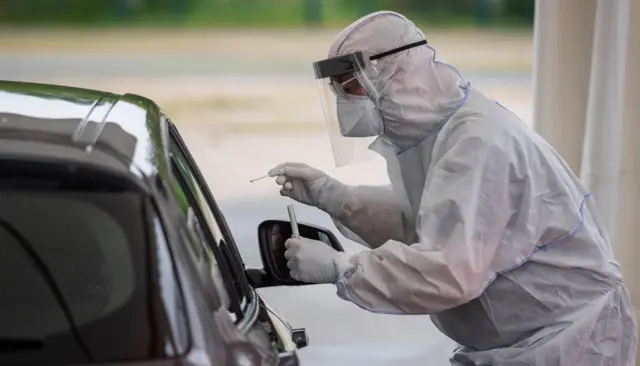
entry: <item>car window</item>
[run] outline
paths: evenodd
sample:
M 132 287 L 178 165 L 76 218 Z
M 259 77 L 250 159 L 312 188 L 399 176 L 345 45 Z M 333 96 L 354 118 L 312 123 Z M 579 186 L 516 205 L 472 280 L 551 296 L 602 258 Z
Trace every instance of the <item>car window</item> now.
M 250 298 L 246 285 L 242 282 L 244 273 L 240 263 L 225 239 L 222 229 L 206 199 L 205 194 L 184 151 L 184 147 L 172 137 L 170 150 L 173 172 L 179 181 L 179 185 L 177 188 L 186 199 L 187 205 L 182 208 L 190 231 L 195 233 L 196 240 L 201 248 L 197 249 L 206 252 L 208 264 L 217 266 L 215 273 L 219 272 L 224 283 L 225 288 L 230 297 L 230 310 L 236 320 L 240 320 L 243 315 L 242 311 L 247 305 Z
M 221 308 L 230 310 L 230 314 L 235 318 L 235 313 L 240 311 L 239 304 L 231 305 L 228 293 L 230 289 L 225 287 L 225 280 L 222 273 L 227 271 L 226 267 L 221 266 L 214 253 L 206 244 L 206 238 L 201 228 L 200 220 L 196 215 L 193 207 L 188 207 L 186 215 L 188 224 L 179 231 L 183 241 L 190 245 L 196 262 L 198 273 L 203 284 L 204 290 L 210 310 L 215 311 Z
M 210 310 L 215 311 L 224 306 L 229 309 L 234 319 L 241 311 L 240 302 L 230 300 L 238 298 L 231 280 L 226 278 L 229 271 L 225 263 L 221 263 L 214 252 L 207 243 L 207 234 L 203 229 L 201 209 L 195 195 L 190 192 L 193 187 L 193 182 L 189 183 L 188 176 L 186 172 L 180 170 L 175 163 L 172 163 L 174 176 L 178 179 L 178 184 L 174 189 L 184 198 L 185 202 L 182 206 L 182 212 L 186 225 L 180 231 L 183 241 L 189 244 L 198 269 L 201 280 L 204 286 Z M 229 294 L 233 295 L 230 299 Z
M 0 178 L 0 308 L 0 364 L 70 364 L 89 361 L 106 362 L 138 360 L 167 357 L 176 355 L 174 330 L 178 326 L 180 294 L 175 290 L 177 282 L 172 267 L 163 264 L 168 258 L 158 259 L 157 254 L 167 253 L 162 230 L 157 230 L 158 220 L 151 203 L 146 196 L 122 187 L 108 186 L 92 175 L 86 182 L 77 174 L 68 173 L 70 178 L 18 178 L 4 170 Z

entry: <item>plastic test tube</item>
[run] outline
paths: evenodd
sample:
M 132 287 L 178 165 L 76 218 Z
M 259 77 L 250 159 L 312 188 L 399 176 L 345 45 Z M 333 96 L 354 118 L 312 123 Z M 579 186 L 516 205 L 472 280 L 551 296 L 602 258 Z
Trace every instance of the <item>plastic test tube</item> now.
M 300 237 L 299 230 L 295 213 L 293 205 L 288 205 L 287 208 L 288 213 L 291 225 L 292 233 L 292 237 Z

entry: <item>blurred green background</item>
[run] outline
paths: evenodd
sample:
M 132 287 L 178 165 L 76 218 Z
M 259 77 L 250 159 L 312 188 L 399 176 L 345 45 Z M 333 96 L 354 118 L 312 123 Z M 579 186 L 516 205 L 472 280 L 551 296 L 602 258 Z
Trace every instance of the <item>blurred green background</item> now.
M 0 22 L 6 24 L 34 25 L 38 24 L 53 25 L 93 26 L 156 25 L 183 27 L 265 27 L 284 28 L 312 26 L 317 27 L 335 27 L 350 23 L 353 19 L 380 9 L 397 11 L 408 16 L 422 26 L 439 27 L 492 27 L 496 28 L 531 27 L 534 13 L 534 0 L 54 0 L 0 0 Z

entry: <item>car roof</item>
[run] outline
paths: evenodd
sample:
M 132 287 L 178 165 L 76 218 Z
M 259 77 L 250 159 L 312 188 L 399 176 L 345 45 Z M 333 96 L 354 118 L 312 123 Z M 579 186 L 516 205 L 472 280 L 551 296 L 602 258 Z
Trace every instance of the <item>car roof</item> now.
M 56 85 L 9 81 L 0 81 L 0 158 L 49 160 L 72 164 L 77 163 L 143 178 L 167 171 L 167 122 L 154 102 L 141 96 L 130 94 L 120 95 L 101 91 Z

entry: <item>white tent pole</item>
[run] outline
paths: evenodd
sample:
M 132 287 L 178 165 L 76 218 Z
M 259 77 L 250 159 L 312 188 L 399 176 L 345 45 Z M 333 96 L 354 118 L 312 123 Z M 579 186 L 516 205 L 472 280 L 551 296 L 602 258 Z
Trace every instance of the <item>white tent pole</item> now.
M 640 258 L 640 233 L 638 229 L 640 222 L 640 103 L 638 99 L 638 87 L 640 83 L 640 22 L 630 20 L 627 43 L 626 83 L 625 88 L 622 140 L 622 151 L 618 190 L 618 202 L 616 236 L 614 247 L 616 254 L 616 258 L 621 264 L 623 270 L 624 280 L 630 291 L 634 305 L 638 308 L 640 304 L 640 268 L 637 263 Z M 630 6 L 629 19 L 640 19 L 640 0 L 633 0 Z
M 626 63 L 627 51 L 627 39 L 629 20 L 629 0 L 598 0 L 589 93 L 589 102 L 580 176 L 582 181 L 593 194 L 612 242 L 616 243 L 616 223 L 617 215 L 619 171 L 621 163 L 621 151 Z
M 579 174 L 582 155 L 583 140 L 588 101 L 588 97 L 596 7 L 596 0 L 536 0 L 534 35 L 534 107 L 533 120 L 534 128 L 559 152 L 576 174 Z

